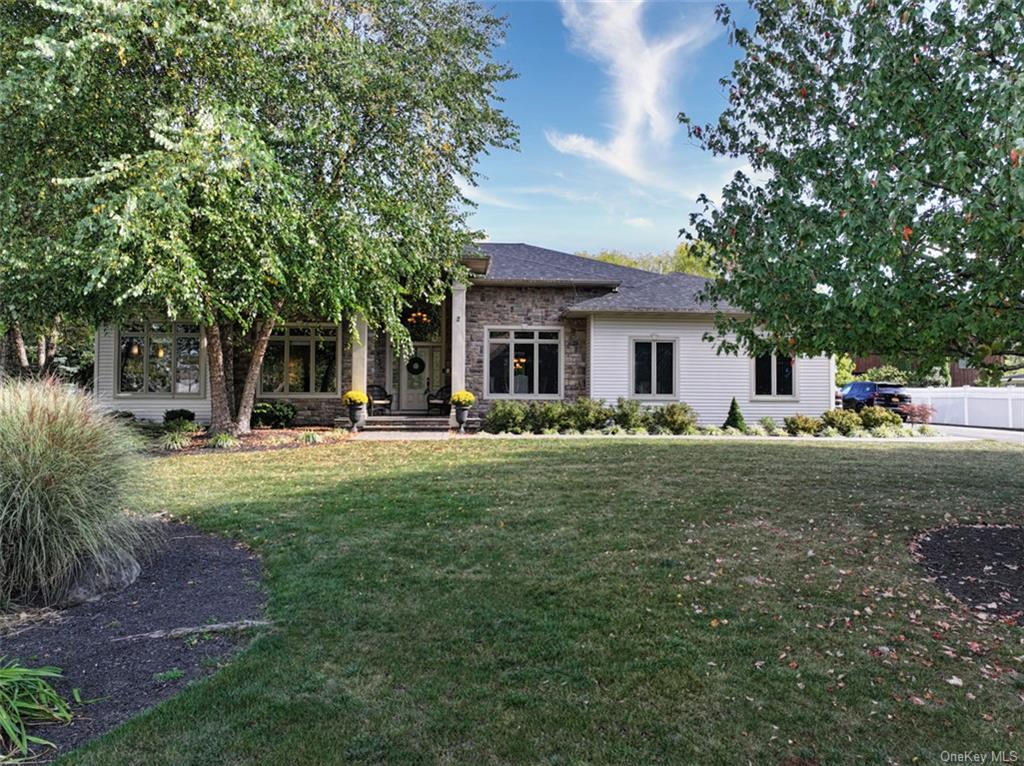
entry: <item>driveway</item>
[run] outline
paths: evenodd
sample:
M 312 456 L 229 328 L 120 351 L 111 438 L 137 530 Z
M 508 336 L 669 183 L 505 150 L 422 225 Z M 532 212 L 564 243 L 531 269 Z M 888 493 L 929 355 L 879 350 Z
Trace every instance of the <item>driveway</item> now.
M 934 427 L 946 435 L 976 439 L 991 439 L 1003 442 L 1024 446 L 1024 431 L 997 429 L 936 424 Z

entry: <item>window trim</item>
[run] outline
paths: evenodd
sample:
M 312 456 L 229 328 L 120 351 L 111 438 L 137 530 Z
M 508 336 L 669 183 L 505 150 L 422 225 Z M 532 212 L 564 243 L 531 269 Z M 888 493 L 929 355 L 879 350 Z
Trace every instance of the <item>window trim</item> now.
M 205 327 L 200 323 L 185 319 L 170 319 L 166 317 L 150 317 L 132 321 L 120 322 L 115 325 L 114 340 L 114 348 L 113 381 L 115 398 L 160 400 L 165 399 L 202 400 L 206 398 L 207 368 L 206 340 Z M 171 392 L 147 392 L 149 380 L 148 370 L 149 366 L 148 349 L 149 338 L 153 333 L 149 325 L 159 322 L 169 324 L 172 330 L 168 333 L 157 333 L 171 338 Z M 121 345 L 122 337 L 137 337 L 139 333 L 123 333 L 123 327 L 134 323 L 143 324 L 144 354 L 143 391 L 121 391 Z M 177 340 L 179 338 L 199 338 L 199 391 L 195 393 L 179 393 L 175 391 L 176 383 L 176 366 Z M 177 333 L 174 326 L 179 324 L 195 324 L 199 328 L 197 333 Z
M 560 326 L 484 325 L 483 330 L 483 356 L 484 368 L 482 398 L 488 400 L 533 400 L 550 401 L 564 399 L 564 372 L 565 364 L 564 343 L 564 328 Z M 558 392 L 554 394 L 514 394 L 514 365 L 510 365 L 509 394 L 497 394 L 489 392 L 490 376 L 490 353 L 491 331 L 510 332 L 509 340 L 498 340 L 494 342 L 511 344 L 510 354 L 514 353 L 514 346 L 517 340 L 514 335 L 515 331 L 548 332 L 558 332 Z M 520 339 L 520 342 L 538 344 L 542 343 L 555 344 L 554 340 L 543 340 L 536 338 L 531 341 Z M 539 375 L 539 363 L 536 368 L 534 378 Z
M 674 401 L 678 399 L 679 383 L 679 374 L 678 370 L 679 358 L 678 353 L 679 339 L 675 336 L 644 335 L 646 336 L 630 336 L 628 340 L 628 398 L 640 401 Z M 635 345 L 639 342 L 652 342 L 651 369 L 652 394 L 635 394 Z M 656 343 L 670 343 L 672 347 L 672 392 L 668 394 L 659 394 L 655 393 L 657 389 L 657 356 Z
M 783 401 L 790 402 L 799 400 L 798 358 L 796 356 L 790 357 L 792 361 L 793 381 L 793 394 L 756 394 L 756 367 L 757 357 L 751 356 L 749 360 L 749 388 L 751 401 Z M 777 361 L 778 354 L 773 353 L 771 367 L 771 387 L 773 392 L 777 391 Z
M 263 392 L 262 362 L 257 383 L 257 399 L 340 399 L 343 393 L 342 376 L 343 327 L 342 323 L 318 322 L 285 322 L 275 326 L 268 340 L 268 348 L 272 340 L 283 340 L 285 344 L 284 365 L 286 390 L 288 385 L 287 372 L 290 355 L 290 341 L 292 337 L 286 333 L 282 334 L 277 330 L 300 329 L 311 329 L 315 331 L 308 336 L 294 336 L 309 340 L 311 346 L 310 361 L 311 381 L 316 368 L 316 345 L 318 341 L 328 341 L 332 338 L 316 334 L 317 329 L 332 328 L 335 332 L 335 348 L 336 360 L 335 369 L 337 390 L 333 392 L 292 392 L 288 391 L 276 392 Z M 364 344 L 368 340 L 363 338 Z

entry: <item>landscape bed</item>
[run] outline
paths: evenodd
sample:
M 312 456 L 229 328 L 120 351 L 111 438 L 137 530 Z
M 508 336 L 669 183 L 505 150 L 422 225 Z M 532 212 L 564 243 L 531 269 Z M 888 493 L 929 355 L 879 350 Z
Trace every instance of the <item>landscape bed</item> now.
M 994 444 L 800 440 L 472 440 L 341 444 L 306 449 L 176 456 L 148 462 L 144 511 L 166 511 L 201 528 L 248 544 L 265 562 L 272 625 L 223 669 L 66 758 L 68 764 L 318 763 L 890 763 L 939 762 L 941 752 L 1021 750 L 1022 628 L 1008 620 L 984 619 L 942 591 L 909 551 L 916 535 L 946 524 L 1019 524 L 1023 451 Z

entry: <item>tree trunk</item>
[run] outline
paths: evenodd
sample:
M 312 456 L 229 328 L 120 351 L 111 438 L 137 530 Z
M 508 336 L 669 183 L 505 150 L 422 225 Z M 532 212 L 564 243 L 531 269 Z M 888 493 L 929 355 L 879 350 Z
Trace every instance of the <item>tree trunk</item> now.
M 238 405 L 235 387 L 236 374 L 235 363 L 235 344 L 234 329 L 231 324 L 222 324 L 219 329 L 224 367 L 225 381 L 225 391 L 228 401 L 230 417 L 234 420 L 237 416 Z
M 275 317 L 257 324 L 251 357 L 239 400 L 237 419 L 237 433 L 249 433 L 251 429 L 251 418 L 256 391 L 263 360 L 276 319 Z
M 231 434 L 235 433 L 235 424 L 231 416 L 226 387 L 223 350 L 219 325 L 215 322 L 208 325 L 206 329 L 207 343 L 207 353 L 210 385 L 211 418 L 209 430 L 211 434 L 227 433 Z
M 13 353 L 15 364 L 21 377 L 26 377 L 30 375 L 31 371 L 28 358 L 27 349 L 21 332 L 19 326 L 16 324 L 8 329 L 8 334 L 9 354 Z

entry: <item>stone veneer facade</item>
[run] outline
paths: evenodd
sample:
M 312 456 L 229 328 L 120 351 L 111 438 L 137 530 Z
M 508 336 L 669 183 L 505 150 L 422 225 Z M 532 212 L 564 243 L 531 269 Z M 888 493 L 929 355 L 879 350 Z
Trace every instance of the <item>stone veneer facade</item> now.
M 466 294 L 466 388 L 478 396 L 474 411 L 486 412 L 496 401 L 487 399 L 484 379 L 485 327 L 492 326 L 522 327 L 547 326 L 562 328 L 563 378 L 563 399 L 570 400 L 589 394 L 588 361 L 589 355 L 587 318 L 566 318 L 562 315 L 568 307 L 581 301 L 608 293 L 608 288 L 590 288 L 523 286 L 496 286 L 477 284 L 469 287 Z

